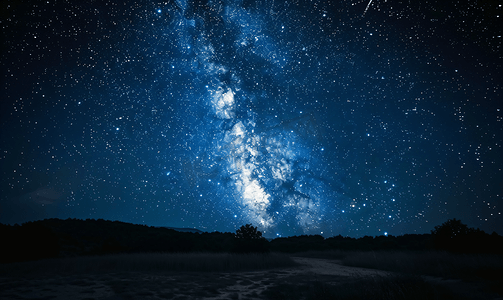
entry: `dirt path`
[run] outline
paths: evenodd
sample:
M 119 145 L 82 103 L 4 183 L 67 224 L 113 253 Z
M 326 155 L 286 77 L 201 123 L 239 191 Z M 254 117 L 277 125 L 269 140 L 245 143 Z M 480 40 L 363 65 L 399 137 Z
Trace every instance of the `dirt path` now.
M 377 275 L 381 276 L 385 276 L 389 274 L 388 272 L 371 269 L 355 267 L 348 266 L 344 266 L 340 260 L 331 260 L 316 258 L 294 257 L 293 258 L 296 262 L 302 265 L 301 269 L 305 272 L 311 272 L 316 274 L 325 275 L 332 275 L 348 277 L 354 277 L 373 276 Z
M 292 257 L 293 260 L 300 264 L 298 267 L 285 269 L 244 273 L 239 274 L 240 279 L 233 285 L 222 290 L 220 295 L 208 299 L 220 300 L 221 299 L 263 299 L 260 295 L 272 285 L 276 285 L 286 282 L 299 280 L 299 278 L 312 278 L 313 276 L 319 279 L 327 279 L 331 281 L 347 281 L 353 278 L 358 278 L 368 276 L 384 276 L 389 273 L 371 269 L 343 266 L 341 261 L 315 258 L 297 257 Z

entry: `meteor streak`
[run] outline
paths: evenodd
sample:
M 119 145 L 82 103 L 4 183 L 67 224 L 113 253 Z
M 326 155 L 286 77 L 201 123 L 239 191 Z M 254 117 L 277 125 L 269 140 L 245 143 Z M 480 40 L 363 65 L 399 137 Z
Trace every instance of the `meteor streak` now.
M 370 0 L 367 6 L 366 5 L 366 9 L 364 11 L 363 15 L 364 17 L 366 13 L 369 8 L 369 7 L 371 4 L 373 0 Z

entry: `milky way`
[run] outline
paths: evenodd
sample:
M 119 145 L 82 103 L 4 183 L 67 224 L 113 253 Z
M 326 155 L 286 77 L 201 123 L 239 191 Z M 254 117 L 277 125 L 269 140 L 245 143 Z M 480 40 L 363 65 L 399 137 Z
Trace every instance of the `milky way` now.
M 250 222 L 269 237 L 308 234 L 361 236 L 426 232 L 451 217 L 487 231 L 501 233 L 503 196 L 503 103 L 501 91 L 501 6 L 494 3 L 394 3 L 390 1 L 229 1 L 176 1 L 138 3 L 47 1 L 43 3 L 7 4 L 2 22 L 4 44 L 1 58 L 3 76 L 1 158 L 2 173 L 0 222 L 17 223 L 50 217 L 69 218 L 100 218 L 158 226 L 193 227 L 209 231 L 231 231 Z
M 238 222 L 255 224 L 265 233 L 280 231 L 305 233 L 322 231 L 320 224 L 325 221 L 324 208 L 328 206 L 336 207 L 345 197 L 331 188 L 334 181 L 327 182 L 331 174 L 323 165 L 324 160 L 320 146 L 322 137 L 318 135 L 313 112 L 302 112 L 302 100 L 289 90 L 293 84 L 286 80 L 311 81 L 290 68 L 291 55 L 300 45 L 280 45 L 271 35 L 285 32 L 285 26 L 277 23 L 274 18 L 260 10 L 243 8 L 240 3 L 218 4 L 195 7 L 188 11 L 186 3 L 178 2 L 177 10 L 181 8 L 182 17 L 173 21 L 174 27 L 167 29 L 178 33 L 179 43 L 187 52 L 180 68 L 190 76 L 189 82 L 195 89 L 182 91 L 193 101 L 182 104 L 180 108 L 186 110 L 189 116 L 195 113 L 201 117 L 191 117 L 185 125 L 191 130 L 185 133 L 188 166 L 177 172 L 193 184 L 191 189 L 201 190 L 199 197 L 218 199 L 218 211 L 228 211 Z M 321 105 L 314 104 L 307 110 L 320 109 Z M 330 216 L 334 222 L 338 215 L 332 212 Z M 158 13 L 162 14 L 163 8 L 159 8 Z

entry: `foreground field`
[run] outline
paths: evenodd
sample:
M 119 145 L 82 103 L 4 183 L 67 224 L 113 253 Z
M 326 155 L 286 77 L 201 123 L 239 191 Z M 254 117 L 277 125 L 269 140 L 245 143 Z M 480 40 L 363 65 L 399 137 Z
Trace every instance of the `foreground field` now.
M 7 265 L 0 265 L 0 299 L 110 299 L 293 299 L 476 299 L 496 299 L 499 295 L 480 290 L 480 284 L 471 289 L 466 289 L 467 284 L 460 281 L 444 280 L 440 278 L 426 278 L 416 275 L 406 275 L 366 268 L 343 265 L 344 259 L 349 260 L 353 254 L 315 253 L 305 254 L 300 257 L 292 257 L 276 254 L 259 255 L 255 254 L 144 254 L 122 255 L 51 260 Z M 460 285 L 465 287 L 464 291 L 458 288 Z

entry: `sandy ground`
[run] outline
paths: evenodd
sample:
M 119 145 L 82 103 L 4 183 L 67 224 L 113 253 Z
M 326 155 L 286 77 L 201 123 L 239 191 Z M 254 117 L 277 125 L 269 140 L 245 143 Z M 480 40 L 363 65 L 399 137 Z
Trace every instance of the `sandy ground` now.
M 268 299 L 268 290 L 272 287 L 286 283 L 297 282 L 314 279 L 329 283 L 342 284 L 368 276 L 387 276 L 386 272 L 362 268 L 343 266 L 339 261 L 314 258 L 295 257 L 294 260 L 299 263 L 299 267 L 263 271 L 232 273 L 142 273 L 138 272 L 91 275 L 87 274 L 30 279 L 24 278 L 0 278 L 0 299 L 22 299 L 89 300 L 156 299 Z
M 159 273 L 150 274 L 142 273 L 126 273 L 91 275 L 78 275 L 30 279 L 22 278 L 1 278 L 0 283 L 0 299 L 35 299 L 76 300 L 105 299 L 109 300 L 132 299 L 262 299 L 261 294 L 269 287 L 292 276 L 330 276 L 332 280 L 337 280 L 341 277 L 367 276 L 386 273 L 374 270 L 342 266 L 339 262 L 322 259 L 297 257 L 293 259 L 300 264 L 300 267 L 262 271 L 235 273 L 184 273 L 180 274 L 170 273 L 163 274 Z

